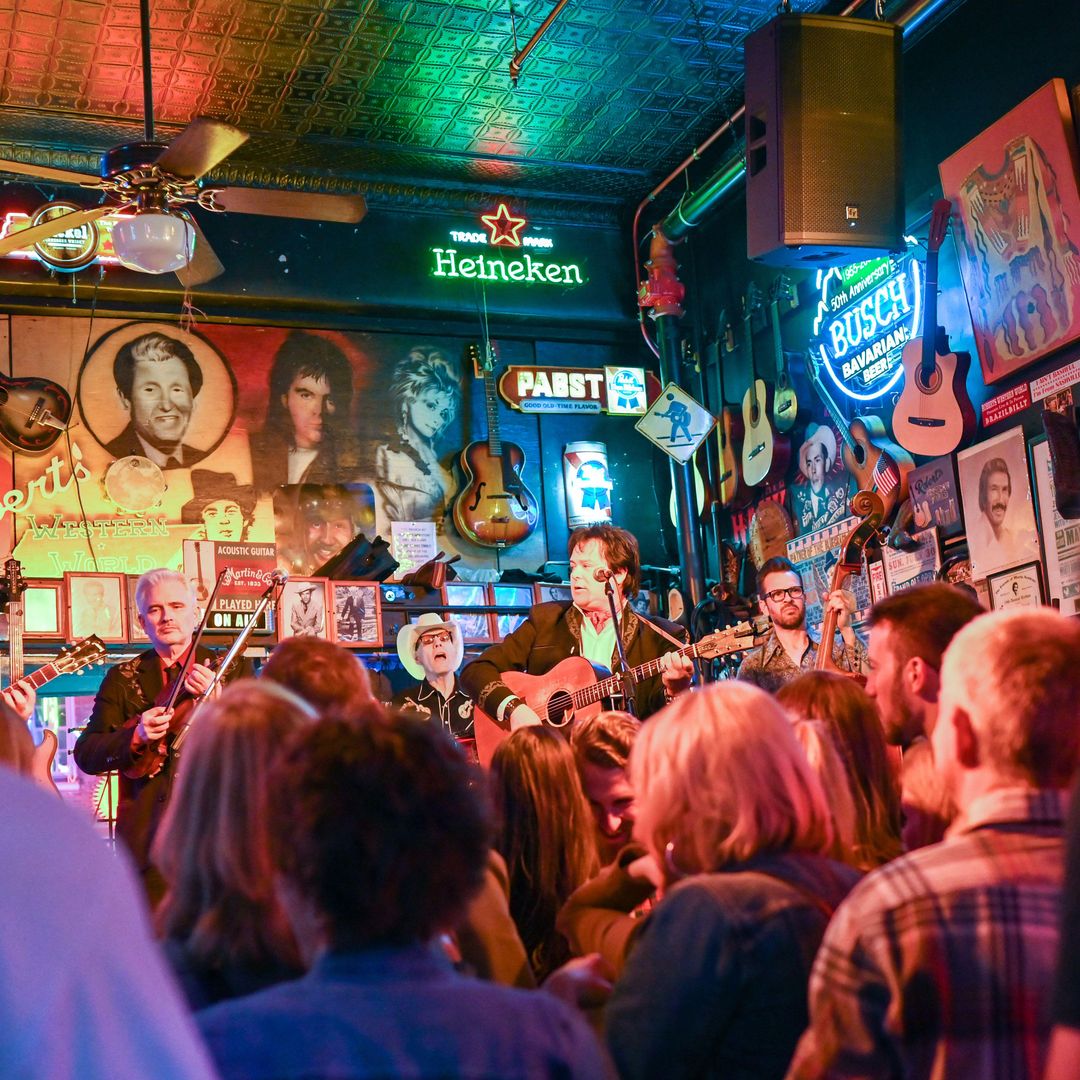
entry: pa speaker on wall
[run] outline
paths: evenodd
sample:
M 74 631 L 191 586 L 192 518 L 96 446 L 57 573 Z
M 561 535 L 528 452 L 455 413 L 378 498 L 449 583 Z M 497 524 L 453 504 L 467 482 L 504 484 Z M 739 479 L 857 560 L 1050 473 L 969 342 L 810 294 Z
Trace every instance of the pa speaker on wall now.
M 891 23 L 816 15 L 782 14 L 745 40 L 748 257 L 777 267 L 840 264 L 902 248 L 903 200 L 900 109 L 902 29 Z

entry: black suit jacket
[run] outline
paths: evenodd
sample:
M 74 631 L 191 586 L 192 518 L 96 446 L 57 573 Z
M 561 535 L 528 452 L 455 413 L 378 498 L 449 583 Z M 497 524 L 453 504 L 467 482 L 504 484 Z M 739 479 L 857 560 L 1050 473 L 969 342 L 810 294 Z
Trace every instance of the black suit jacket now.
M 90 717 L 74 748 L 75 761 L 84 772 L 98 774 L 119 770 L 119 798 L 116 823 L 117 834 L 131 850 L 139 869 L 144 875 L 151 866 L 150 846 L 168 800 L 174 776 L 174 758 L 170 755 L 161 771 L 156 776 L 133 779 L 122 774 L 133 762 L 131 746 L 137 716 L 153 706 L 164 685 L 161 663 L 155 651 L 150 649 L 127 661 L 115 665 L 106 675 L 98 691 Z M 204 663 L 216 656 L 212 651 L 199 646 L 195 658 Z
M 568 601 L 546 603 L 534 606 L 525 622 L 501 642 L 489 648 L 461 671 L 460 683 L 485 713 L 494 718 L 501 703 L 512 693 L 499 676 L 506 671 L 519 671 L 534 675 L 546 674 L 562 660 L 581 653 L 581 613 Z M 628 662 L 633 668 L 675 650 L 675 645 L 662 637 L 626 604 L 621 617 L 621 635 Z M 636 684 L 635 704 L 639 718 L 644 719 L 666 704 L 662 680 L 658 674 Z M 686 641 L 687 635 L 683 626 L 657 617 L 654 621 L 680 641 Z
M 122 433 L 105 445 L 105 449 L 113 458 L 118 459 L 131 455 L 145 456 L 145 450 L 135 431 L 133 423 L 129 423 Z M 197 463 L 207 456 L 207 452 L 187 444 L 181 444 L 183 463 L 180 467 L 187 468 Z

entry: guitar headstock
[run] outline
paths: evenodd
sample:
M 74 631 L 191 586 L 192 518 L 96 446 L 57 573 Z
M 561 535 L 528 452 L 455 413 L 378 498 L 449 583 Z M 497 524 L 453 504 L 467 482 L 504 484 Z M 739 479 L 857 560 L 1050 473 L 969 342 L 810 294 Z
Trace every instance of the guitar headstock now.
M 26 587 L 20 562 L 13 557 L 9 557 L 4 564 L 4 581 L 2 591 L 5 597 L 4 604 L 18 601 L 25 591 Z
M 929 253 L 935 253 L 939 251 L 948 232 L 952 207 L 952 202 L 948 199 L 943 198 L 935 202 L 932 209 L 927 242 L 927 249 Z
M 65 647 L 56 657 L 54 664 L 60 674 L 74 674 L 90 665 L 103 662 L 107 654 L 106 647 L 97 635 L 91 635 L 70 646 Z
M 470 341 L 465 347 L 465 364 L 473 370 L 474 374 L 480 374 L 493 371 L 497 358 L 497 350 L 494 342 L 486 339 L 480 342 Z
M 785 304 L 790 310 L 798 306 L 797 292 L 793 283 L 787 275 L 781 274 L 771 282 L 770 291 L 770 302 L 778 305 Z
M 708 635 L 696 643 L 696 653 L 699 658 L 710 659 L 749 649 L 761 644 L 771 627 L 771 621 L 763 617 L 756 617 L 750 620 L 746 620 L 720 631 Z

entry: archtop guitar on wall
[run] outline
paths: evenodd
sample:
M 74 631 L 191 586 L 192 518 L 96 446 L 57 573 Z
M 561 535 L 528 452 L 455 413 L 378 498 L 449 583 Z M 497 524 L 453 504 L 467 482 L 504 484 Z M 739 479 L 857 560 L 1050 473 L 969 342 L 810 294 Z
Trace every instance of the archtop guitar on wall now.
M 474 543 L 484 547 L 505 548 L 521 543 L 534 531 L 539 517 L 539 503 L 521 478 L 526 455 L 516 443 L 501 440 L 499 423 L 498 397 L 493 372 L 493 350 L 488 342 L 482 351 L 474 343 L 468 347 L 467 358 L 475 366 L 479 366 L 484 382 L 488 434 L 486 440 L 473 442 L 461 452 L 460 461 L 467 482 L 453 504 L 453 520 L 460 534 Z
M 934 203 L 927 243 L 922 337 L 908 342 L 903 349 L 901 363 L 904 370 L 904 386 L 893 412 L 893 434 L 898 443 L 913 454 L 936 457 L 952 453 L 972 439 L 977 425 L 977 415 L 966 388 L 966 380 L 972 359 L 967 352 L 950 352 L 945 330 L 937 325 L 937 287 L 939 252 L 948 230 L 952 204 L 947 198 Z

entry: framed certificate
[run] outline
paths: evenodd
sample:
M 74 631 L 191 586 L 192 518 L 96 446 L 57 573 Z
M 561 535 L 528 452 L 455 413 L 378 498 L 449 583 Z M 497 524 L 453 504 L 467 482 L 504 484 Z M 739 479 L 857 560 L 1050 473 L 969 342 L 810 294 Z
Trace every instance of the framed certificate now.
M 1001 610 L 1017 608 L 1032 608 L 1041 606 L 1046 603 L 1041 563 L 1032 562 L 996 574 L 988 575 L 988 583 L 992 610 Z

